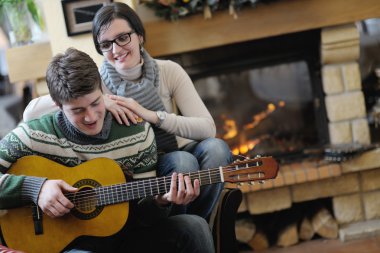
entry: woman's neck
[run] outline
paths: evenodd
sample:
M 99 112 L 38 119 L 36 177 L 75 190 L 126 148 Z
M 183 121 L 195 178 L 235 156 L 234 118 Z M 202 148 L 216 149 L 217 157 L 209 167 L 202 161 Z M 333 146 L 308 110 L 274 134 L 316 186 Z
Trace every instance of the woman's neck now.
M 119 73 L 122 78 L 129 81 L 136 81 L 140 80 L 140 79 L 142 75 L 142 69 L 144 62 L 142 58 L 141 57 L 141 62 L 135 66 L 129 69 L 124 70 L 120 70 L 120 72 Z

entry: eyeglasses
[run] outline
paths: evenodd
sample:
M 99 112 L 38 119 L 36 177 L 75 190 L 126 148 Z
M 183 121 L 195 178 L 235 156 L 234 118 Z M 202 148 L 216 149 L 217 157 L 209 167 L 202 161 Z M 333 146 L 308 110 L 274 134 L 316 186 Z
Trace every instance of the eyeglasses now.
M 135 33 L 135 31 L 131 31 L 131 32 L 121 34 L 113 40 L 109 41 L 106 41 L 99 43 L 98 44 L 99 49 L 103 52 L 107 52 L 111 50 L 113 47 L 113 43 L 115 43 L 119 46 L 123 46 L 129 44 L 131 41 L 131 34 Z

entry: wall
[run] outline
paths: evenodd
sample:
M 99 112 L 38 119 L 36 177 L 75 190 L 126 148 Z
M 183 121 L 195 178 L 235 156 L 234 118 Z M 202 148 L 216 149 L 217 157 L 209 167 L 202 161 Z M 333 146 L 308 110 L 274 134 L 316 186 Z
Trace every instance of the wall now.
M 284 1 L 271 1 L 267 4 L 259 4 L 254 8 L 243 8 L 238 11 L 238 19 L 234 19 L 227 11 L 221 11 L 214 14 L 211 20 L 205 20 L 202 15 L 194 15 L 181 19 L 177 22 L 168 22 L 164 20 L 152 22 L 146 22 L 145 27 L 147 35 L 147 40 L 144 46 L 152 57 L 161 57 L 208 48 L 264 38 L 280 35 L 336 25 L 349 23 L 370 18 L 379 17 L 380 9 L 380 1 L 376 0 L 336 0 L 332 1 L 324 0 L 286 0 Z
M 73 47 L 83 51 L 89 54 L 94 60 L 99 67 L 102 62 L 104 58 L 97 53 L 93 44 L 92 37 L 91 33 L 69 37 L 67 36 L 65 22 L 61 2 L 60 0 L 42 0 L 41 3 L 43 10 L 44 14 L 52 50 L 53 55 L 59 53 L 64 52 L 67 47 Z M 132 0 L 121 0 L 120 2 L 124 2 L 132 6 Z

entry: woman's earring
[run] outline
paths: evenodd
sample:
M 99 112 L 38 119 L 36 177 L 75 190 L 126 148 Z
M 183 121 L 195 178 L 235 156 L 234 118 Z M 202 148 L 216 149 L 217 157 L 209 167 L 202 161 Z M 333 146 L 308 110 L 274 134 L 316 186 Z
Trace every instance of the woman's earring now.
M 144 48 L 142 42 L 140 45 L 140 52 L 143 53 L 144 53 Z

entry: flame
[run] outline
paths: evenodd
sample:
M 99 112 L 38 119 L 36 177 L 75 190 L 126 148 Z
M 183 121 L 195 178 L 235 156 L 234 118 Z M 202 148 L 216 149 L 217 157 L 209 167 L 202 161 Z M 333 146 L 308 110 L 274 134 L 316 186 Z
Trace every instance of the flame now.
M 245 125 L 244 128 L 245 130 L 254 128 L 255 127 L 260 124 L 260 122 L 266 118 L 272 113 L 276 110 L 276 105 L 275 105 L 272 103 L 271 103 L 267 105 L 267 109 L 264 111 L 260 112 L 257 114 L 253 116 L 253 121 Z
M 227 133 L 223 135 L 223 139 L 226 140 L 234 138 L 236 135 L 237 137 L 238 132 L 237 128 L 236 121 L 232 119 L 225 119 L 224 122 L 223 128 L 226 132 Z M 227 117 L 222 115 L 223 118 L 225 118 Z
M 279 107 L 284 107 L 285 106 L 285 102 L 283 101 L 279 101 L 278 104 Z
M 268 136 L 262 136 L 256 139 L 248 140 L 247 142 L 245 135 L 244 130 L 240 135 L 239 145 L 230 148 L 233 155 L 245 154 L 254 149 L 256 145 L 260 143 L 264 139 L 268 138 Z M 249 123 L 243 126 L 243 130 L 253 129 L 257 126 L 266 118 L 271 114 L 278 108 L 285 107 L 285 101 L 278 101 L 277 105 L 273 103 L 269 103 L 264 111 L 258 113 L 252 117 L 252 122 Z M 232 119 L 228 118 L 224 115 L 221 116 L 224 121 L 223 129 L 227 132 L 221 137 L 225 140 L 232 139 L 236 137 L 239 133 L 236 121 Z
M 275 111 L 276 107 L 273 103 L 271 103 L 267 105 L 267 112 L 268 114 L 274 111 Z
M 260 143 L 261 139 L 254 139 L 243 143 L 238 146 L 232 148 L 232 151 L 233 155 L 245 154 L 254 149 L 257 144 Z

